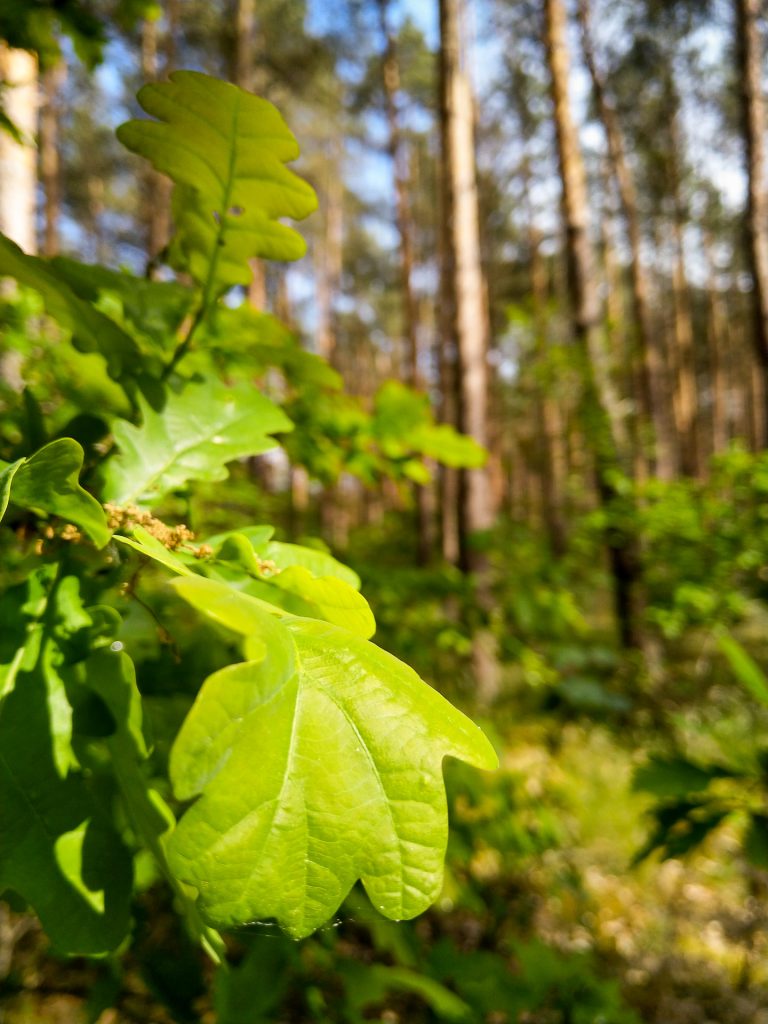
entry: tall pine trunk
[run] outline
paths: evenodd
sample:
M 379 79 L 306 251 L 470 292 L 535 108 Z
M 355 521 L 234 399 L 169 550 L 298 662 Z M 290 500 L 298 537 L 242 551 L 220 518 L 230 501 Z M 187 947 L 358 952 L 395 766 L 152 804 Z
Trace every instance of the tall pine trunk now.
M 141 182 L 141 218 L 144 230 L 147 259 L 146 274 L 150 277 L 154 276 L 171 234 L 171 202 L 172 184 L 169 178 L 148 166 L 143 172 Z M 165 0 L 165 31 L 161 41 L 158 19 L 146 19 L 141 26 L 141 68 L 144 81 L 155 81 L 174 70 L 176 56 L 175 37 L 178 19 L 177 0 Z
M 578 11 L 584 55 L 591 82 L 597 110 L 606 137 L 611 172 L 617 186 L 623 218 L 625 222 L 630 256 L 629 267 L 636 334 L 641 364 L 641 384 L 640 399 L 645 420 L 652 424 L 655 437 L 655 450 L 651 468 L 663 479 L 672 480 L 678 471 L 677 446 L 665 371 L 665 360 L 652 319 L 650 278 L 642 259 L 642 230 L 635 181 L 626 156 L 623 138 L 616 110 L 610 99 L 602 76 L 598 68 L 590 31 L 589 0 L 579 0 Z
M 26 50 L 14 49 L 0 42 L 0 83 L 3 87 L 3 100 L 5 112 L 20 134 L 19 139 L 14 138 L 6 131 L 0 131 L 0 230 L 28 253 L 35 253 L 37 249 L 35 216 L 37 175 L 37 155 L 34 143 L 37 127 L 38 105 L 38 71 L 36 58 Z
M 59 224 L 61 212 L 61 172 L 59 154 L 59 94 L 66 75 L 66 66 L 61 60 L 42 74 L 42 104 L 40 109 L 38 142 L 40 178 L 43 190 L 44 217 L 42 252 L 48 258 L 58 255 L 60 245 Z
M 393 170 L 396 222 L 399 239 L 399 267 L 400 273 L 402 334 L 404 349 L 402 362 L 405 382 L 413 389 L 420 385 L 418 338 L 418 310 L 413 285 L 414 247 L 409 195 L 410 181 L 408 156 L 403 143 L 399 112 L 400 74 L 396 44 L 388 23 L 388 0 L 378 0 L 380 26 L 384 44 L 382 72 L 388 133 L 387 146 Z M 434 540 L 432 525 L 433 504 L 430 485 L 415 484 L 414 489 L 416 513 L 417 547 L 420 564 L 427 565 L 431 559 Z
M 460 63 L 459 36 L 459 0 L 440 0 L 440 57 L 439 64 L 443 218 L 441 283 L 442 313 L 442 347 L 454 354 L 453 407 L 456 427 L 483 446 L 487 445 L 489 384 L 488 371 L 489 318 L 486 287 L 481 262 L 479 210 L 476 179 L 473 100 L 470 82 Z M 461 470 L 458 475 L 458 562 L 463 571 L 476 573 L 478 606 L 486 614 L 490 611 L 491 597 L 486 558 L 472 542 L 473 535 L 490 528 L 493 522 L 492 492 L 486 469 Z M 499 676 L 494 637 L 488 628 L 480 628 L 473 637 L 472 665 L 479 699 L 488 704 L 499 694 Z
M 758 25 L 761 3 L 757 0 L 734 0 L 736 29 L 736 41 L 742 110 L 745 158 L 748 181 L 746 225 L 748 263 L 753 285 L 754 337 L 755 352 L 761 370 L 763 397 L 768 393 L 768 197 L 765 170 L 765 105 L 762 87 L 762 48 Z M 768 416 L 763 416 L 761 446 L 768 447 Z
M 583 395 L 580 403 L 583 435 L 595 438 L 595 459 L 598 493 L 601 503 L 609 512 L 619 496 L 616 487 L 616 473 L 629 468 L 628 453 L 621 448 L 605 393 L 600 392 L 601 381 L 592 360 L 602 347 L 602 318 L 589 227 L 586 175 L 570 103 L 566 12 L 563 0 L 545 0 L 545 44 L 554 112 L 556 139 L 560 171 L 562 215 L 566 234 L 566 256 L 573 337 L 578 347 L 583 368 Z M 641 647 L 639 553 L 636 538 L 615 522 L 606 530 L 605 539 L 614 585 L 614 601 L 621 640 L 625 647 Z
M 235 84 L 246 90 L 264 94 L 266 83 L 260 79 L 256 69 L 257 37 L 258 31 L 255 0 L 235 0 L 234 16 L 235 38 L 232 71 L 232 79 Z M 253 258 L 249 263 L 252 274 L 252 279 L 248 287 L 248 298 L 251 305 L 260 311 L 267 308 L 267 291 L 266 270 L 263 260 Z
M 443 342 L 455 355 L 454 397 L 456 426 L 483 446 L 487 442 L 488 365 L 487 358 L 489 323 L 485 282 L 481 265 L 479 215 L 475 165 L 473 100 L 470 83 L 459 62 L 458 0 L 440 0 L 440 99 L 443 211 L 445 229 L 442 274 Z M 470 545 L 470 534 L 490 528 L 493 518 L 487 476 L 483 469 L 461 471 L 459 475 L 459 563 L 467 571 L 477 567 L 478 557 Z

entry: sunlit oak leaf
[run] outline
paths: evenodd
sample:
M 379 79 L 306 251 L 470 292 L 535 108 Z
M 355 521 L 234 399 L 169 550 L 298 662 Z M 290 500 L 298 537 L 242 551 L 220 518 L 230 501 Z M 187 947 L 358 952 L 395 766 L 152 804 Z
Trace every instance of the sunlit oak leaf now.
M 91 538 L 98 547 L 102 547 L 109 541 L 110 535 L 105 514 L 97 500 L 80 486 L 79 479 L 84 457 L 82 447 L 72 438 L 61 438 L 46 445 L 29 457 L 8 465 L 0 461 L 0 520 L 7 507 L 8 499 L 19 506 L 52 514 L 77 525 Z
M 279 217 L 304 218 L 316 208 L 317 200 L 313 188 L 284 165 L 299 155 L 297 142 L 274 105 L 231 84 L 194 71 L 175 71 L 167 81 L 143 86 L 138 95 L 139 104 L 154 120 L 132 120 L 120 126 L 117 136 L 126 147 L 150 160 L 155 167 L 177 183 L 172 207 L 177 233 L 172 246 L 176 265 L 190 271 L 212 297 L 234 284 L 247 284 L 251 275 L 247 260 L 256 257 L 285 260 L 301 258 L 307 246 L 294 229 L 280 222 Z
M 26 254 L 10 239 L 0 233 L 0 278 L 10 277 L 40 294 L 47 314 L 60 325 L 71 332 L 73 345 L 83 353 L 99 352 L 105 358 L 109 375 L 116 379 L 133 374 L 142 361 L 142 354 L 135 340 L 111 319 L 75 293 L 66 280 L 62 279 L 53 265 L 46 260 Z
M 190 382 L 179 392 L 170 391 L 162 411 L 156 411 L 141 397 L 142 424 L 138 427 L 125 420 L 117 420 L 113 425 L 113 432 L 120 454 L 109 461 L 105 470 L 104 499 L 117 504 L 150 504 L 172 490 L 192 480 L 216 481 L 227 477 L 226 464 L 237 458 L 258 454 L 275 447 L 277 443 L 269 434 L 291 430 L 292 424 L 281 410 L 253 387 L 230 388 L 215 382 Z
M 186 578 L 173 581 L 180 595 L 240 633 L 255 632 L 265 643 L 267 656 L 225 668 L 207 679 L 175 742 L 171 758 L 171 777 L 179 799 L 199 798 L 183 816 L 170 842 L 171 862 L 180 877 L 198 890 L 202 914 L 218 927 L 273 917 L 295 939 L 309 934 L 332 916 L 357 879 L 361 879 L 375 907 L 392 919 L 411 918 L 426 909 L 440 893 L 447 836 L 447 808 L 442 773 L 442 759 L 449 754 L 486 770 L 497 766 L 496 754 L 482 732 L 402 662 L 365 640 L 332 625 L 304 618 L 272 619 L 247 597 L 209 580 Z

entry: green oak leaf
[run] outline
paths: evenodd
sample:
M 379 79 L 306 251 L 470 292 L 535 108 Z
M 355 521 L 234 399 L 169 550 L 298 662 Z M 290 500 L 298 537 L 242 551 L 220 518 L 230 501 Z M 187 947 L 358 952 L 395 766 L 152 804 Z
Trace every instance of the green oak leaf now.
M 20 460 L 10 465 L 0 462 L 0 495 L 6 492 L 15 505 L 52 514 L 80 527 L 99 548 L 109 543 L 110 535 L 105 514 L 98 501 L 81 487 L 78 482 L 84 456 L 82 447 L 72 438 L 61 438 L 46 445 L 27 459 Z M 8 502 L 0 500 L 0 519 L 4 513 Z
M 154 343 L 155 351 L 163 351 L 174 345 L 176 331 L 193 304 L 193 291 L 175 281 L 159 281 L 135 276 L 124 270 L 112 270 L 97 264 L 85 264 L 66 257 L 57 256 L 50 260 L 50 266 L 80 298 L 94 304 L 105 296 L 118 302 L 126 325 Z M 146 358 L 142 369 L 147 372 Z
M 9 503 L 13 479 L 17 471 L 25 461 L 24 459 L 19 459 L 11 463 L 0 463 L 3 467 L 0 471 L 0 521 L 4 515 Z
M 323 619 L 367 639 L 374 634 L 376 627 L 374 616 L 365 598 L 347 583 L 332 576 L 318 577 L 302 566 L 290 566 L 264 579 L 254 580 L 245 587 L 245 591 L 274 603 L 295 615 Z
M 175 71 L 166 82 L 144 85 L 137 97 L 143 109 L 156 120 L 132 120 L 118 127 L 118 138 L 128 148 L 151 161 L 154 167 L 174 180 L 173 214 L 177 232 L 173 244 L 174 262 L 205 286 L 206 301 L 233 285 L 249 283 L 251 274 L 247 261 L 254 257 L 287 260 L 303 257 L 306 243 L 293 229 L 279 222 L 278 217 L 304 218 L 318 206 L 314 190 L 284 165 L 299 155 L 296 140 L 273 105 L 233 85 L 194 71 Z
M 216 962 L 220 962 L 224 949 L 221 937 L 201 920 L 195 903 L 169 868 L 166 849 L 168 839 L 175 825 L 174 815 L 161 795 L 151 785 L 141 765 L 148 754 L 143 732 L 141 696 L 137 687 L 132 660 L 115 645 L 97 651 L 77 667 L 77 680 L 82 690 L 90 690 L 103 702 L 114 724 L 114 728 L 105 740 L 110 756 L 110 766 L 135 836 L 150 853 L 174 891 L 177 905 L 183 913 L 190 931 Z
M 440 893 L 448 826 L 441 761 L 448 754 L 489 770 L 497 765 L 496 755 L 482 732 L 402 662 L 363 639 L 330 624 L 291 616 L 279 621 L 263 613 L 258 602 L 208 579 L 180 578 L 173 585 L 190 604 L 240 633 L 261 639 L 267 655 L 222 669 L 207 679 L 173 746 L 170 769 L 175 792 L 180 799 L 199 797 L 182 818 L 168 846 L 171 863 L 180 877 L 198 890 L 202 915 L 219 927 L 274 917 L 295 939 L 308 935 L 334 913 L 357 879 L 361 879 L 375 907 L 392 919 L 410 918 L 426 909 Z
M 281 410 L 253 387 L 229 388 L 215 381 L 190 382 L 179 392 L 170 391 L 162 411 L 155 411 L 143 397 L 138 398 L 144 422 L 138 427 L 125 420 L 117 420 L 113 425 L 113 434 L 121 453 L 109 462 L 105 471 L 104 500 L 118 504 L 151 504 L 170 491 L 184 485 L 191 480 L 217 481 L 227 477 L 226 464 L 235 459 L 262 453 L 278 443 L 268 434 L 291 430 L 292 424 Z
M 325 619 L 366 638 L 372 636 L 376 628 L 375 620 L 367 601 L 353 585 L 358 582 L 357 575 L 327 554 L 298 546 L 269 542 L 256 549 L 245 534 L 234 532 L 228 534 L 214 554 L 214 558 L 228 568 L 233 567 L 252 577 L 242 588 L 245 592 L 269 602 L 295 615 Z M 330 575 L 319 575 L 303 565 L 302 560 L 314 566 L 331 569 Z
M 278 569 L 283 570 L 293 566 L 303 567 L 316 577 L 332 577 L 342 581 L 356 590 L 360 590 L 360 578 L 353 570 L 336 559 L 326 551 L 301 545 L 276 541 L 270 541 L 262 546 L 257 546 L 256 550 L 261 558 L 273 561 Z
M 34 289 L 41 295 L 47 314 L 72 334 L 73 343 L 78 350 L 85 353 L 98 352 L 105 358 L 110 376 L 116 379 L 129 375 L 141 366 L 141 352 L 134 339 L 109 318 L 77 295 L 64 280 L 59 277 L 53 267 L 43 259 L 28 255 L 18 246 L 4 235 L 0 235 L 0 277 L 12 277 L 23 285 Z
M 135 550 L 144 556 L 157 562 L 174 572 L 181 575 L 193 575 L 192 571 L 179 555 L 165 547 L 159 540 L 150 534 L 142 527 L 138 526 L 133 529 L 131 538 L 116 534 L 113 539 Z
M 447 424 L 435 424 L 428 396 L 410 389 L 398 381 L 387 381 L 375 395 L 372 427 L 383 452 L 389 457 L 400 458 L 415 453 L 454 468 L 475 468 L 483 465 L 487 458 L 487 451 L 470 437 L 459 433 Z M 428 482 L 430 475 L 425 466 L 419 472 L 416 460 L 410 460 L 404 467 L 407 476 L 418 483 Z
M 20 673 L 15 688 L 0 701 L 0 892 L 9 887 L 32 905 L 57 950 L 72 955 L 102 955 L 116 948 L 128 929 L 131 882 L 131 858 L 83 776 L 72 771 L 62 779 L 53 758 L 54 743 L 45 672 L 38 669 Z

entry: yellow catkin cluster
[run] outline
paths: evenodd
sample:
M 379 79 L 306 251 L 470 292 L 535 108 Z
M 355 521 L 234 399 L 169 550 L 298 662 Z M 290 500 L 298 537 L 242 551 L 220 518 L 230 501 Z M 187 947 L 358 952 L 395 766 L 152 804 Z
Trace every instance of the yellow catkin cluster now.
M 169 526 L 146 511 L 134 505 L 118 506 L 111 503 L 105 503 L 104 508 L 108 518 L 108 525 L 111 530 L 121 529 L 128 532 L 139 525 L 169 550 L 175 550 L 183 546 L 188 546 L 194 540 L 195 534 L 184 524 Z M 202 545 L 194 552 L 200 557 L 205 557 L 213 551 L 207 551 L 208 545 Z
M 77 543 L 83 541 L 83 536 L 81 532 L 74 524 L 67 523 L 60 527 L 55 527 L 49 524 L 45 526 L 41 529 L 42 537 L 38 538 L 35 543 L 34 548 L 36 554 L 41 555 L 44 553 L 46 541 L 52 541 L 57 538 L 68 542 Z

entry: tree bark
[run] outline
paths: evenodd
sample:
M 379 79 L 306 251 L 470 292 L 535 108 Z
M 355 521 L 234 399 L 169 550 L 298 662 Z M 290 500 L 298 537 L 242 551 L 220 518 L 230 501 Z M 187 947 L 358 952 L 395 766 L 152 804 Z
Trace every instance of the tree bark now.
M 34 144 L 37 126 L 38 104 L 38 70 L 36 58 L 26 50 L 12 49 L 0 41 L 0 82 L 4 87 L 3 99 L 5 112 L 21 134 L 20 142 L 5 131 L 0 131 L 0 230 L 28 253 L 33 254 L 37 252 L 36 225 L 35 220 L 37 173 L 37 155 Z
M 458 0 L 440 0 L 440 107 L 443 184 L 443 219 L 445 230 L 442 273 L 443 343 L 456 352 L 455 409 L 457 428 L 485 446 L 487 438 L 488 366 L 487 359 L 489 324 L 486 292 L 481 263 L 479 217 L 475 167 L 473 102 L 470 83 L 459 61 Z M 479 568 L 480 558 L 470 544 L 470 534 L 487 529 L 492 525 L 494 515 L 485 470 L 477 469 L 459 472 L 459 563 L 465 571 Z
M 459 0 L 439 0 L 440 39 L 439 68 L 443 226 L 441 280 L 443 344 L 455 352 L 454 405 L 456 427 L 485 447 L 488 435 L 488 368 L 489 320 L 486 285 L 481 264 L 480 221 L 476 179 L 473 100 L 470 82 L 460 63 L 459 36 Z M 475 535 L 492 527 L 495 512 L 486 469 L 461 470 L 458 475 L 458 559 L 461 570 L 475 574 L 477 606 L 486 618 L 492 607 L 487 557 L 473 542 Z M 479 702 L 489 704 L 498 696 L 500 680 L 493 633 L 485 625 L 473 634 L 472 664 Z
M 570 103 L 566 13 L 563 0 L 545 0 L 545 42 L 555 123 L 555 130 L 562 188 L 561 199 L 562 215 L 566 233 L 566 253 L 573 337 L 580 351 L 584 374 L 583 394 L 581 404 L 582 429 L 586 437 L 595 437 L 595 458 L 598 495 L 602 505 L 609 509 L 619 496 L 616 487 L 616 471 L 628 469 L 626 452 L 621 451 L 613 427 L 592 360 L 601 347 L 601 311 L 589 232 L 586 176 Z M 616 616 L 622 643 L 627 647 L 641 647 L 639 574 L 640 570 L 638 544 L 632 535 L 614 523 L 607 529 L 605 538 L 613 581 Z
M 256 15 L 255 0 L 235 0 L 234 16 L 235 34 L 235 43 L 232 70 L 232 79 L 236 85 L 250 92 L 266 92 L 265 84 L 257 73 L 256 62 L 258 29 Z M 266 270 L 263 260 L 253 259 L 248 262 L 252 273 L 252 279 L 248 287 L 248 301 L 256 309 L 263 310 L 267 308 L 267 289 Z
M 402 363 L 405 369 L 404 380 L 412 387 L 417 387 L 419 382 L 417 335 L 417 312 L 412 282 L 413 260 L 413 245 L 408 197 L 409 177 L 407 154 L 403 145 L 399 113 L 400 74 L 395 40 L 389 29 L 387 14 L 389 0 L 378 0 L 380 27 L 384 43 L 382 74 L 388 132 L 387 147 L 393 169 L 396 223 L 400 242 L 400 279 L 402 294 L 402 327 L 405 353 Z
M 336 332 L 335 299 L 341 293 L 343 264 L 343 179 L 341 171 L 343 152 L 341 139 L 332 141 L 332 150 L 328 164 L 322 205 L 324 216 L 323 233 L 316 243 L 314 254 L 317 307 L 317 352 L 333 365 L 336 361 Z
M 418 310 L 412 280 L 414 261 L 414 248 L 409 195 L 410 184 L 409 163 L 403 142 L 399 114 L 400 74 L 396 43 L 388 24 L 388 0 L 378 0 L 380 27 L 384 44 L 382 67 L 382 80 L 388 129 L 387 147 L 393 170 L 396 222 L 399 238 L 399 258 L 403 352 L 400 364 L 404 369 L 404 381 L 412 388 L 418 388 L 421 383 L 418 343 Z M 425 565 L 431 560 L 433 541 L 432 519 L 433 509 L 429 485 L 415 484 L 413 490 L 416 511 L 417 549 L 420 564 Z
M 636 331 L 642 369 L 640 399 L 644 418 L 652 424 L 655 437 L 655 455 L 651 467 L 661 479 L 672 480 L 677 474 L 676 436 L 666 378 L 664 356 L 652 320 L 650 304 L 650 280 L 642 259 L 642 232 L 635 181 L 626 156 L 623 138 L 616 110 L 610 99 L 602 76 L 598 68 L 589 26 L 590 21 L 589 0 L 579 0 L 578 10 L 583 50 L 598 113 L 606 138 L 611 171 L 617 186 L 623 218 L 625 222 L 630 255 L 629 269 Z
M 153 278 L 169 240 L 171 232 L 171 216 L 170 212 L 172 185 L 168 178 L 148 165 L 143 172 L 141 183 L 141 217 L 144 228 L 147 260 L 146 275 Z M 158 41 L 159 37 L 157 20 L 146 19 L 141 25 L 141 64 L 142 76 L 145 82 L 157 81 L 160 76 Z M 175 24 L 174 19 L 175 9 L 171 1 L 167 12 L 169 21 L 166 34 L 164 58 L 165 63 L 164 70 L 166 74 L 173 70 L 173 58 L 175 54 L 174 36 Z
M 42 250 L 44 256 L 49 258 L 58 255 L 60 247 L 59 222 L 61 211 L 61 181 L 59 151 L 59 93 L 66 76 L 66 66 L 62 61 L 47 69 L 42 76 L 42 104 L 40 112 L 38 138 L 40 178 L 43 187 L 44 207 L 44 220 Z
M 674 361 L 675 371 L 674 405 L 680 448 L 680 469 L 688 476 L 694 477 L 699 474 L 698 411 L 698 390 L 696 378 L 693 325 L 689 290 L 685 265 L 682 220 L 676 211 L 673 221 L 673 238 L 674 260 L 672 280 L 673 296 L 673 322 L 672 345 L 675 355 Z
M 553 555 L 560 558 L 567 550 L 567 533 L 563 505 L 564 501 L 566 468 L 564 454 L 562 450 L 562 425 L 560 411 L 547 383 L 541 385 L 535 399 L 537 426 L 540 450 L 540 466 L 542 501 L 542 517 L 546 527 Z M 547 357 L 547 339 L 548 335 L 546 317 L 547 287 L 540 249 L 540 235 L 531 222 L 528 235 L 533 323 L 537 360 L 542 366 Z
M 711 411 L 710 426 L 711 453 L 719 454 L 727 448 L 730 438 L 730 428 L 728 413 L 732 388 L 727 355 L 731 347 L 729 336 L 728 321 L 722 295 L 718 287 L 713 257 L 711 236 L 705 231 L 703 238 L 703 248 L 707 272 L 705 285 L 707 298 L 707 333 L 711 398 L 710 403 Z
M 762 88 L 762 48 L 758 26 L 758 18 L 761 6 L 758 0 L 734 0 L 736 38 L 743 124 L 745 160 L 748 181 L 746 217 L 747 254 L 753 289 L 755 351 L 763 379 L 762 393 L 768 394 L 768 198 L 765 170 L 765 103 Z M 761 447 L 768 447 L 768 415 L 763 414 Z

